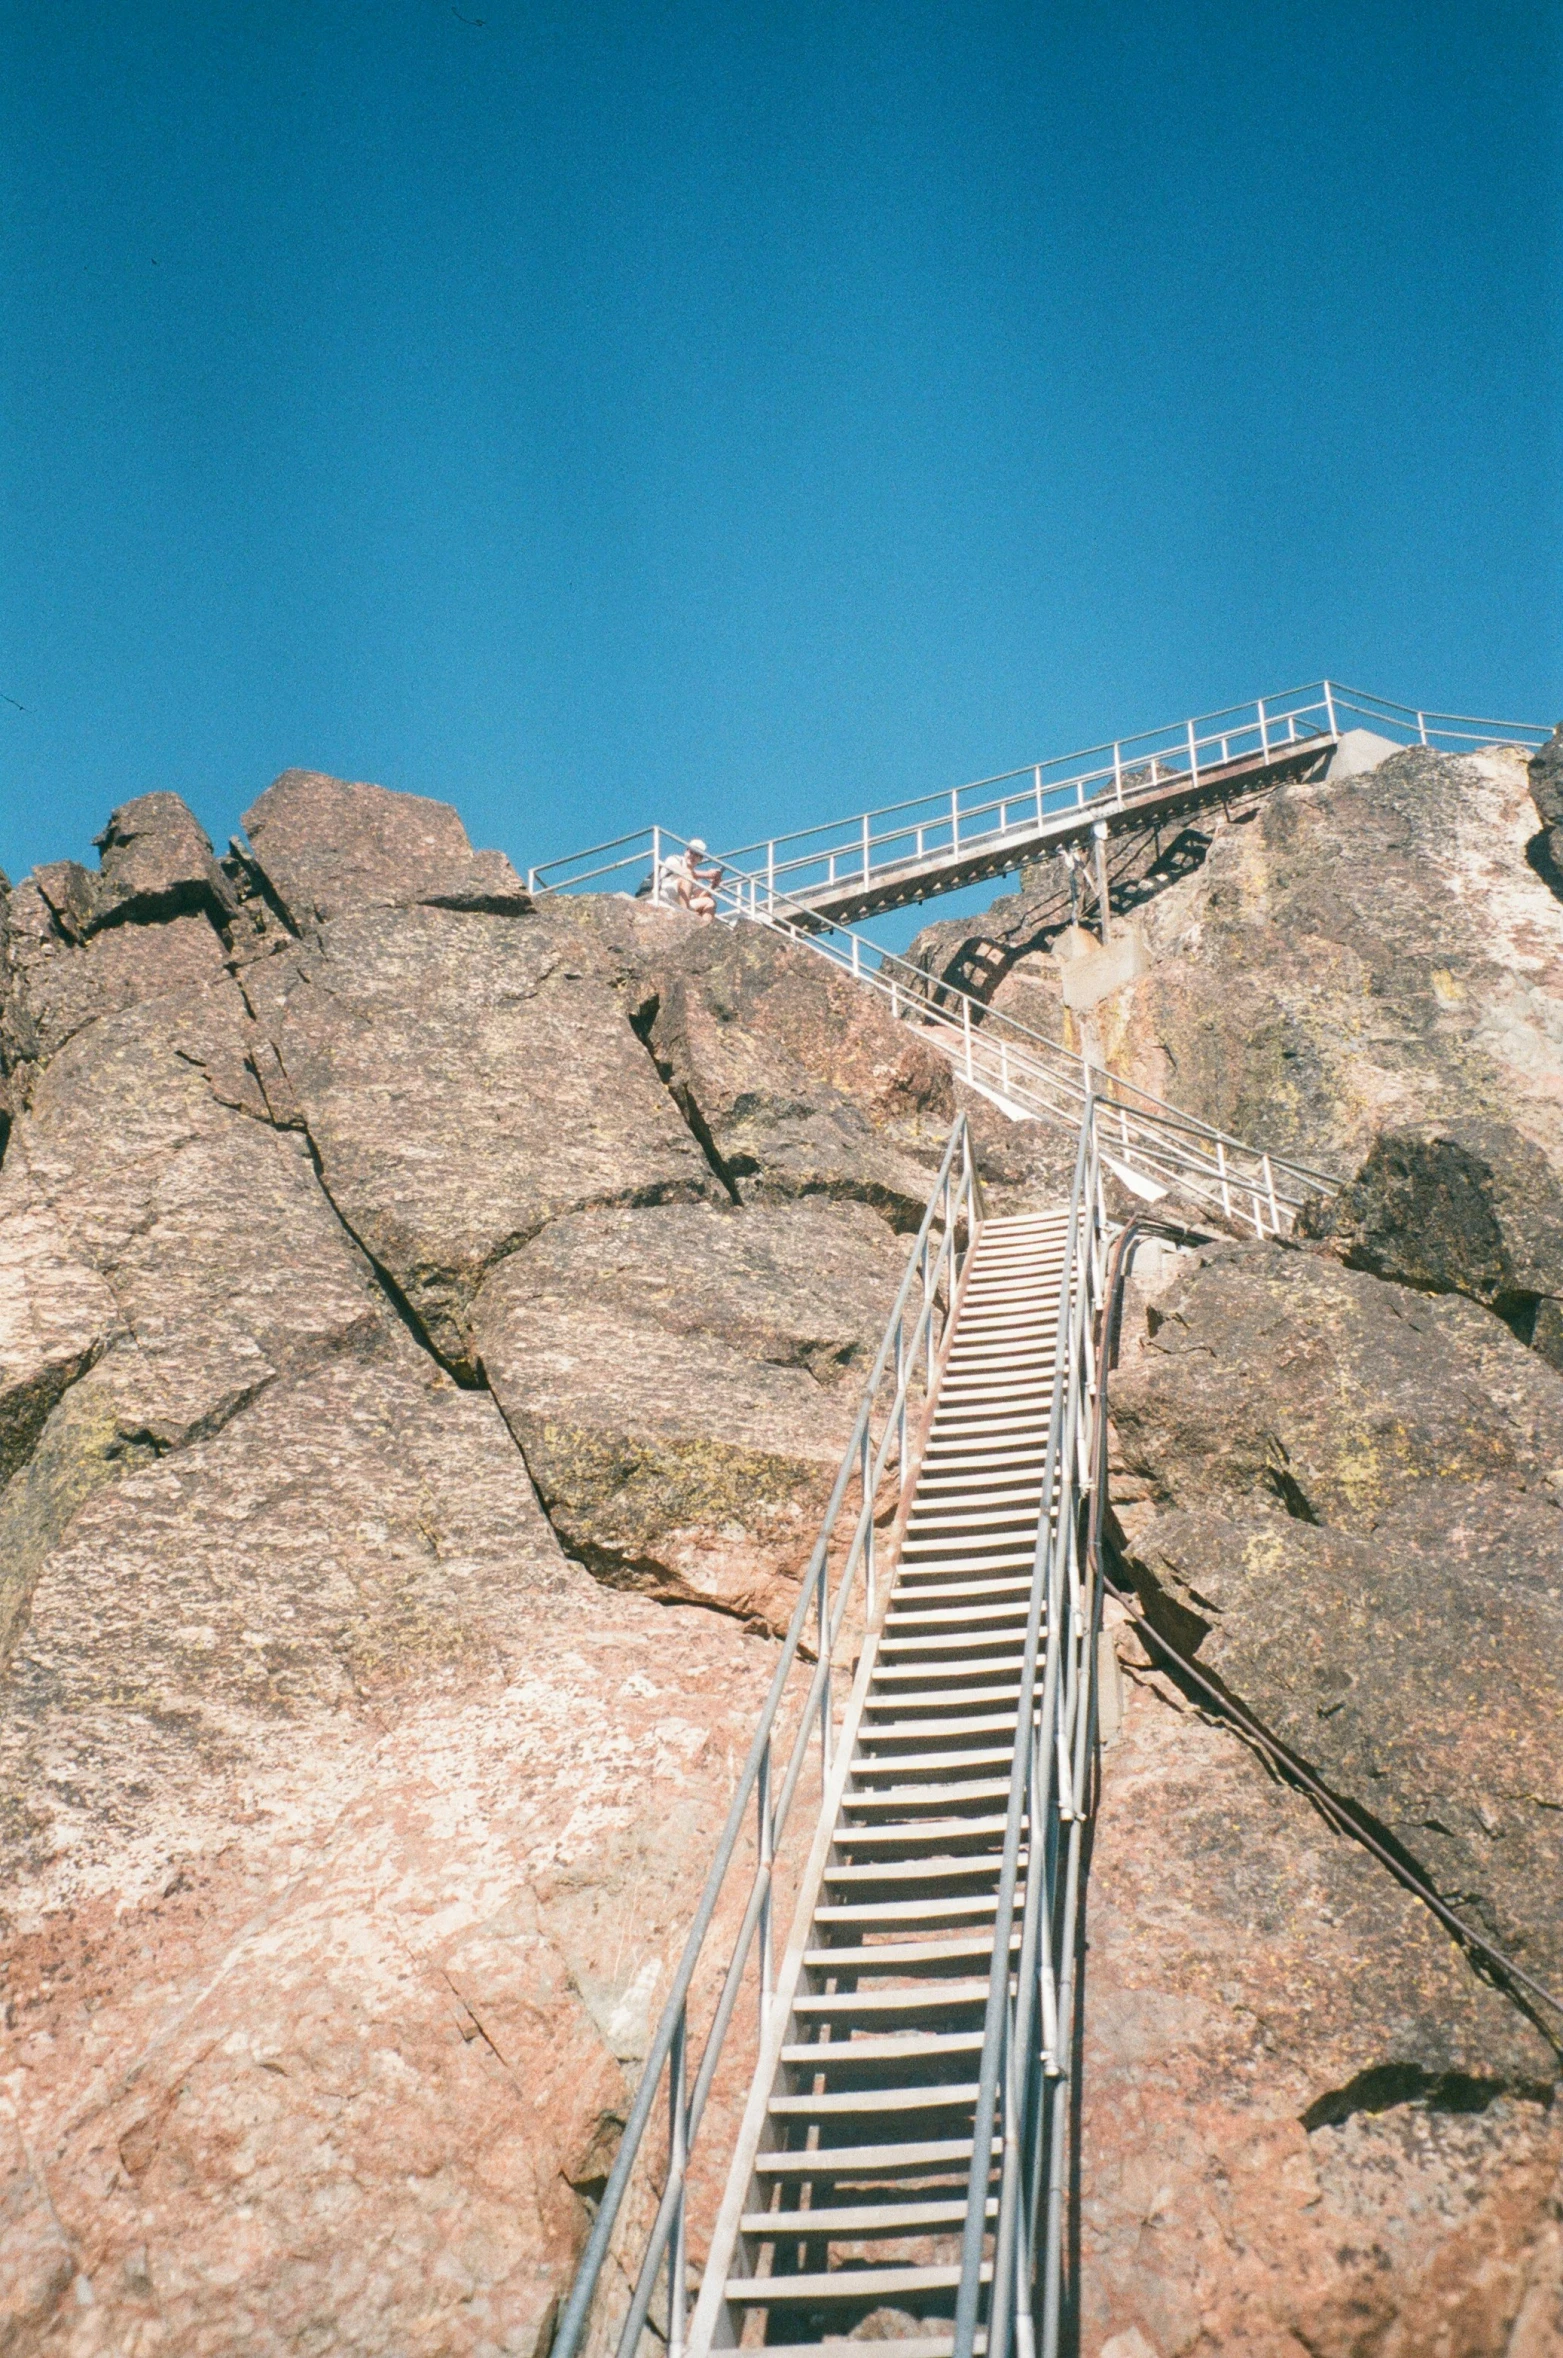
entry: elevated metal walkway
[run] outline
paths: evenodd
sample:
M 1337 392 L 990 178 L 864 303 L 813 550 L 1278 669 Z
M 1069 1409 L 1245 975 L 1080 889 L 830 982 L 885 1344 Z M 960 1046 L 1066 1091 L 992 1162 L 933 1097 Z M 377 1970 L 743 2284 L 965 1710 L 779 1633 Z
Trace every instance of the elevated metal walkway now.
M 1081 1123 L 1072 1203 L 1050 1215 L 985 1223 L 964 1121 L 958 1121 L 868 1389 L 772 1688 L 557 2339 L 553 2358 L 667 2349 L 673 2358 L 758 2342 L 802 2351 L 841 2341 L 869 2318 L 894 2358 L 970 2358 L 978 2350 L 1057 2353 L 1071 2295 L 1066 2222 L 1083 1841 L 1094 1801 L 1095 1676 L 1101 1598 L 1086 1535 L 1096 1482 L 1095 1367 L 1107 1243 L 1091 1110 Z M 770 1911 L 784 1875 L 795 1890 L 791 1931 L 775 1961 Z M 832 1709 L 832 1675 L 844 1657 L 856 1657 L 843 1709 Z M 725 2126 L 701 2143 L 714 2089 Z M 809 1782 L 813 1809 L 793 1814 Z
M 1550 732 L 1542 725 L 1427 712 L 1324 681 L 1066 755 L 1046 758 L 957 788 L 861 811 L 851 817 L 749 843 L 718 854 L 734 896 L 752 916 L 785 910 L 796 924 L 857 922 L 1012 872 L 1101 828 L 1109 835 L 1142 830 L 1324 770 L 1343 733 L 1359 728 L 1390 742 L 1464 751 L 1498 740 L 1539 746 Z M 685 840 L 657 825 L 528 871 L 531 890 L 647 889 Z

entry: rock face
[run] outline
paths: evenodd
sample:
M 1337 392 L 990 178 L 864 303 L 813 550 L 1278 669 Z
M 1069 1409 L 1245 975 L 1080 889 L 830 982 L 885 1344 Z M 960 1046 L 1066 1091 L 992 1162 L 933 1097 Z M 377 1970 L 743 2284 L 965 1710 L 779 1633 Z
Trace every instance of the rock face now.
M 874 997 L 794 943 L 620 900 L 536 903 L 445 805 L 294 770 L 261 795 L 223 862 L 173 795 L 115 811 L 94 869 L 57 861 L 0 897 L 0 1977 L 0 2351 L 342 2351 L 378 2358 L 541 2358 L 729 1793 L 955 1106 L 965 1102 L 994 1208 L 1060 1200 L 1074 1144 L 975 1095 Z M 1153 969 L 1093 1014 L 1179 1093 L 1255 1108 L 1360 1180 L 1325 1211 L 1312 1249 L 1213 1247 L 1142 1284 L 1115 1396 L 1121 1531 L 1147 1610 L 1539 1976 L 1558 1978 L 1561 1379 L 1540 1353 L 1559 1282 L 1552 1051 L 1559 927 L 1518 770 L 1500 760 L 1366 773 L 1355 818 L 1296 790 L 1153 900 Z M 1084 2357 L 1536 2358 L 1563 2337 L 1555 2049 L 1403 1893 L 1151 1672 L 1123 1632 L 1135 1683 L 1108 1777 L 1092 1900 Z M 1056 877 L 992 920 L 998 990 L 1052 992 Z M 1362 882 L 1388 862 L 1387 940 Z
M 1353 1182 L 1338 1195 L 1306 1205 L 1303 1232 L 1328 1239 L 1350 1265 L 1435 1292 L 1460 1292 L 1495 1309 L 1521 1338 L 1558 1367 L 1563 1367 L 1563 1181 L 1543 1151 L 1506 1124 L 1472 1122 L 1422 1125 L 1382 1133 Z
M 780 1205 L 743 1214 L 689 1205 L 644 1212 L 596 1211 L 559 1220 L 501 1264 L 482 1289 L 475 1322 L 481 1361 L 557 1530 L 602 1580 L 675 1599 L 720 1601 L 765 1626 L 784 1630 L 902 1273 L 904 1251 L 866 1207 Z
M 1542 824 L 1542 838 L 1526 848 L 1532 864 L 1555 892 L 1563 891 L 1563 723 L 1558 724 L 1549 740 L 1529 762 L 1529 783 L 1531 795 Z
M 875 1204 L 909 1219 L 950 1097 L 946 1068 L 769 939 L 746 962 L 768 1108 L 729 1053 L 724 1100 L 703 1046 L 650 1046 L 658 1010 L 678 999 L 693 1043 L 723 987 L 702 930 L 672 911 L 534 908 L 500 855 L 475 853 L 445 806 L 291 772 L 248 813 L 249 845 L 223 866 L 175 797 L 149 796 L 113 815 L 97 872 L 60 862 L 6 896 L 0 1032 L 10 1130 L 0 1174 L 0 1657 L 4 1662 L 5 2175 L 0 2347 L 295 2350 L 535 2351 L 581 2234 L 775 1655 L 739 1624 L 782 1618 L 906 1252 Z M 762 1143 L 736 1180 L 694 1110 L 695 1074 L 720 1126 L 748 1118 Z
M 1424 1297 L 1298 1251 L 1260 1244 L 1216 1248 L 1162 1300 L 1156 1327 L 1115 1385 L 1114 1416 L 1124 1465 L 1160 1512 L 1131 1538 L 1135 1575 L 1148 1611 L 1299 1757 L 1386 1828 L 1444 1898 L 1478 1922 L 1543 1982 L 1563 1982 L 1563 1748 L 1563 1382 L 1488 1314 L 1463 1299 Z
M 1526 857 L 1538 818 L 1524 758 L 1506 749 L 1460 759 L 1412 748 L 1345 782 L 1284 788 L 1241 824 L 1219 829 L 1202 867 L 1149 902 L 1141 917 L 1153 967 L 1095 1011 L 1102 1051 L 1118 1069 L 1191 1113 L 1346 1180 L 1360 1165 L 1380 1130 L 1425 1122 L 1507 1122 L 1563 1172 L 1563 906 Z
M 1230 1734 L 1205 1722 L 1142 1666 L 1128 1688 L 1122 1733 L 1108 1749 L 1089 1894 L 1084 2111 L 1081 2350 L 1097 2358 L 1164 2358 L 1206 2350 L 1244 2358 L 1360 2358 L 1362 2353 L 1460 2353 L 1462 2358 L 1548 2358 L 1563 2336 L 1563 2286 L 1555 2223 L 1563 2182 L 1563 2128 L 1551 2095 L 1557 2061 L 1534 2027 L 1472 1973 L 1427 1911 L 1266 1771 Z M 1146 1660 L 1127 1631 L 1118 1641 L 1134 1664 Z
M 449 805 L 302 770 L 285 771 L 243 816 L 260 878 L 295 932 L 362 908 L 418 904 L 514 914 L 531 907 L 519 879 L 503 854 L 473 851 L 457 812 Z

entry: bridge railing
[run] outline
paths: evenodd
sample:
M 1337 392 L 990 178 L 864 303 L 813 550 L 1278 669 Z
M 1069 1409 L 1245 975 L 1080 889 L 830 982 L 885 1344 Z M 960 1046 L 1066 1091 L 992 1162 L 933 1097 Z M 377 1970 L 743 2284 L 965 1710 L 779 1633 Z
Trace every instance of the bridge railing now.
M 726 913 L 733 921 L 752 918 L 875 989 L 895 1016 L 946 1057 L 956 1072 L 1018 1118 L 1038 1118 L 1074 1133 L 1090 1105 L 1103 1167 L 1132 1195 L 1151 1203 L 1171 1194 L 1241 1231 L 1261 1237 L 1287 1233 L 1308 1196 L 1335 1193 L 1341 1179 L 1291 1157 L 1266 1151 L 1177 1109 L 1121 1075 L 1106 1070 L 954 984 L 938 980 L 849 927 L 809 919 L 806 911 L 752 909 L 737 879 L 725 891 Z
M 1494 741 L 1540 744 L 1548 733 L 1545 726 L 1423 711 L 1324 681 L 906 800 L 739 846 L 716 855 L 724 868 L 744 878 L 753 908 L 892 881 L 896 875 L 986 861 L 1013 844 L 1017 855 L 1053 828 L 1065 829 L 1085 811 L 1125 809 L 1226 773 L 1271 763 L 1312 742 L 1322 747 L 1353 726 L 1397 742 L 1465 752 Z M 649 827 L 529 871 L 533 890 L 617 889 L 636 892 L 686 846 L 671 830 Z
M 961 1271 L 981 1228 L 983 1200 L 964 1116 L 955 1122 L 832 1489 L 766 1699 L 639 2082 L 610 2175 L 552 2347 L 551 2358 L 581 2358 L 588 2352 L 635 2358 L 660 2285 L 667 2305 L 654 2328 L 673 2358 L 684 2350 L 690 2271 L 690 2177 L 698 2162 L 702 2122 L 741 2004 L 752 2006 L 762 2036 L 774 1986 L 773 1903 L 783 1868 L 807 1854 L 815 1819 L 794 1807 L 807 1772 L 825 1790 L 835 1735 L 833 1668 L 843 1644 L 873 1621 L 880 1603 L 875 1526 L 904 1504 L 916 1472 L 914 1408 L 932 1393 Z M 613 2296 L 631 2286 L 622 2308 Z

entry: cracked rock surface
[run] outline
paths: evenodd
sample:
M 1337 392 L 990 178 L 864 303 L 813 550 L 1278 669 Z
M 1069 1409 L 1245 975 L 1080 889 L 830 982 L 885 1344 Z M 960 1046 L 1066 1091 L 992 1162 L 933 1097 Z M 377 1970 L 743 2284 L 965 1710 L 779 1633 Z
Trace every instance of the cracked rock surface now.
M 0 1908 L 5 1923 L 0 2348 L 26 2350 L 534 2352 L 546 2339 L 775 1659 L 759 1628 L 783 1618 L 905 1256 L 892 1227 L 926 1191 L 930 1135 L 908 1160 L 884 1126 L 949 1108 L 944 1068 L 829 993 L 787 1069 L 792 1116 L 845 1142 L 802 1183 L 744 1202 L 647 1041 L 656 1002 L 707 954 L 689 921 L 634 909 L 536 910 L 499 854 L 474 853 L 448 807 L 291 772 L 247 814 L 248 845 L 222 864 L 176 797 L 147 796 L 113 814 L 96 870 L 62 861 L 0 896 L 0 1662 Z M 778 981 L 778 1030 L 802 1004 Z
M 1114 1383 L 1113 1410 L 1123 1464 L 1158 1512 L 1129 1539 L 1135 1579 L 1151 1615 L 1295 1754 L 1385 1828 L 1439 1892 L 1547 1984 L 1563 1976 L 1563 1382 L 1494 1317 L 1466 1300 L 1422 1296 L 1308 1254 L 1260 1244 L 1218 1247 L 1161 1299 L 1157 1324 Z
M 16 2354 L 352 2351 L 366 2358 L 542 2358 L 728 1799 L 953 1108 L 968 1095 L 929 1046 L 806 948 L 619 899 L 539 904 L 444 804 L 294 770 L 257 798 L 223 861 L 176 796 L 145 795 L 111 815 L 96 868 L 59 860 L 0 895 L 0 2007 L 0 2350 Z M 1549 1197 L 1512 1176 L 1527 1151 L 1555 1170 L 1547 1047 L 1562 929 L 1513 764 L 1398 773 L 1339 841 L 1396 861 L 1375 981 L 1330 995 L 1373 929 L 1340 882 L 1310 898 L 1328 806 L 1217 833 L 1208 864 L 1157 899 L 1183 978 L 1150 1031 L 1233 1108 L 1266 1106 L 1273 1005 L 1312 1012 L 1311 1080 L 1276 1115 L 1354 1168 L 1388 1105 L 1480 1164 L 1398 1163 L 1311 1252 L 1217 1246 L 1144 1287 L 1116 1385 L 1118 1513 L 1148 1608 L 1522 1957 L 1556 1970 L 1561 1379 L 1510 1297 L 1553 1298 Z M 1411 1900 L 1152 1671 L 1123 1631 L 1132 1682 L 1097 1846 L 1088 2004 L 1085 2358 L 1534 2358 L 1563 2344 L 1556 2052 Z M 1061 1199 L 1073 1144 L 973 1099 L 974 1138 L 996 1210 Z
M 702 1206 L 584 1212 L 552 1223 L 533 1243 L 506 1258 L 484 1286 L 474 1323 L 483 1366 L 558 1531 L 603 1580 L 678 1600 L 723 1600 L 746 1617 L 783 1632 L 905 1264 L 902 1246 L 866 1206 L 780 1205 L 738 1213 Z

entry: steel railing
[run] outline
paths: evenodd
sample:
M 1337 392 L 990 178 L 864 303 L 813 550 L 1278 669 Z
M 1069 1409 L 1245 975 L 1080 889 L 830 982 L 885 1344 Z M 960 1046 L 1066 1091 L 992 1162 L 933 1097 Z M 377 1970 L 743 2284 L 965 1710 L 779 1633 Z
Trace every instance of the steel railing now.
M 683 2350 L 688 2306 L 689 2182 L 712 2085 L 747 1988 L 763 2035 L 774 1988 L 773 1898 L 805 1768 L 816 1759 L 822 1793 L 828 1782 L 834 1734 L 832 1662 L 857 1610 L 866 1628 L 879 1612 L 875 1520 L 904 1502 L 917 1469 L 910 1424 L 914 1397 L 932 1393 L 961 1269 L 982 1225 L 981 1193 L 965 1117 L 956 1119 L 837 1475 L 766 1698 L 569 2298 L 561 2315 L 550 2358 L 578 2358 L 591 2331 L 591 2348 L 634 2358 L 662 2275 L 667 2295 L 666 2341 L 673 2358 Z M 630 2262 L 634 2282 L 621 2320 L 597 2315 L 600 2288 L 627 2199 L 635 2189 L 657 2208 L 642 2249 Z M 713 1933 L 725 1910 L 740 1917 L 724 1961 Z M 698 2043 L 691 2013 L 714 1990 L 709 2016 Z M 756 1815 L 753 1855 L 740 1852 L 750 1807 Z M 659 2107 L 667 2124 L 665 2139 L 647 2138 Z
M 805 926 L 781 908 L 761 922 L 875 989 L 895 1015 L 947 1058 L 955 1072 L 1017 1116 L 1046 1120 L 1074 1132 L 1090 1104 L 1101 1131 L 1103 1165 L 1132 1193 L 1150 1202 L 1174 1192 L 1230 1226 L 1262 1236 L 1287 1233 L 1308 1196 L 1336 1192 L 1339 1177 L 1252 1145 L 1195 1118 L 951 983 L 940 981 L 840 924 Z M 735 893 L 729 914 L 748 916 Z
M 1541 744 L 1550 732 L 1544 724 L 1492 720 L 1404 706 L 1328 680 L 938 791 L 739 846 L 719 855 L 721 865 L 743 877 L 753 905 L 802 904 L 849 886 L 867 888 L 976 862 L 1013 850 L 1017 862 L 1036 842 L 1077 823 L 1084 812 L 1128 809 L 1273 763 L 1310 744 L 1322 749 L 1353 725 L 1403 744 L 1464 752 L 1495 741 Z M 529 870 L 533 890 L 640 889 L 685 842 L 669 829 L 649 827 Z
M 1099 1352 L 1105 1348 L 1108 1241 L 1094 1100 L 1088 1098 L 1080 1124 L 1060 1297 L 1042 1495 L 1017 1709 L 954 2326 L 954 2358 L 972 2358 L 979 2327 L 985 2324 L 987 2358 L 1058 2358 L 1070 2288 L 1064 2228 L 1075 2118 L 1072 2107 L 1080 1994 L 1077 1967 L 1086 1833 L 1095 1809 L 1097 1660 L 1102 1606 L 1099 1558 L 1090 1546 L 1091 1512 L 1102 1468 L 1097 1417 Z M 986 2320 L 981 2301 L 992 2149 L 998 2131 L 1001 2160 Z M 1011 1968 L 1017 1922 L 1020 1954 Z
M 852 974 L 887 1000 L 892 1016 L 910 1023 L 969 1082 L 1020 1118 L 1041 1119 L 1075 1132 L 1088 1100 L 1096 1102 L 1110 1146 L 1103 1148 L 1105 1165 L 1123 1185 L 1149 1203 L 1174 1193 L 1227 1225 L 1262 1236 L 1288 1233 L 1308 1196 L 1336 1192 L 1342 1180 L 1298 1160 L 1260 1149 L 1178 1109 L 948 981 L 938 980 L 863 934 L 774 895 L 768 903 L 758 898 L 749 879 L 733 876 L 715 889 L 720 915 L 728 921 L 752 919 Z

